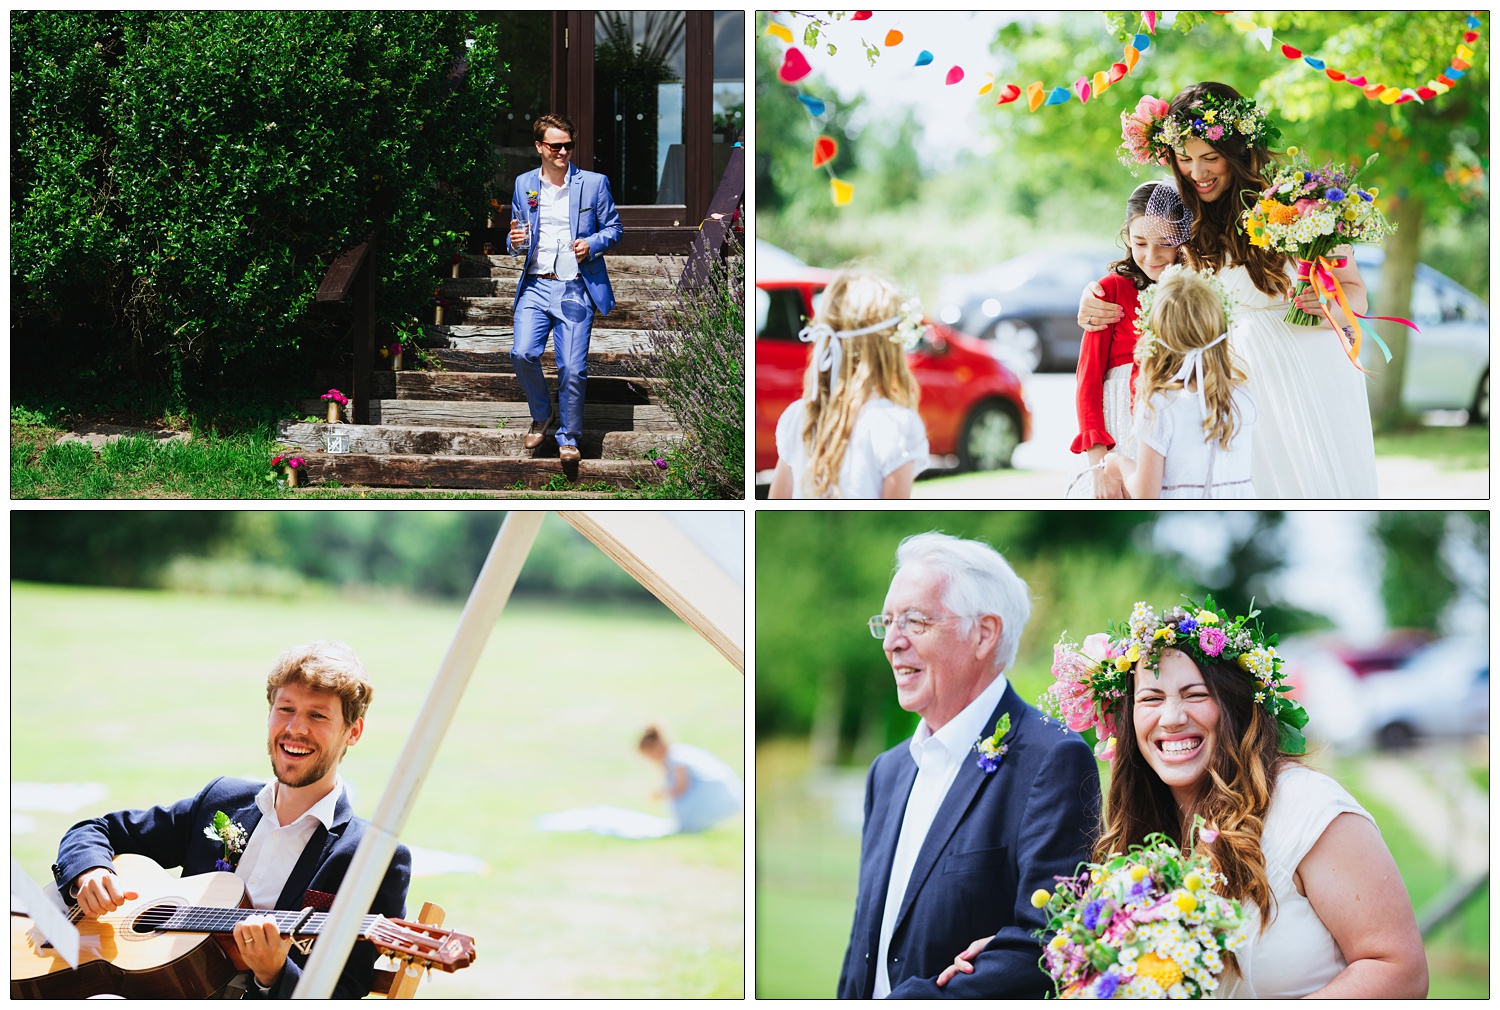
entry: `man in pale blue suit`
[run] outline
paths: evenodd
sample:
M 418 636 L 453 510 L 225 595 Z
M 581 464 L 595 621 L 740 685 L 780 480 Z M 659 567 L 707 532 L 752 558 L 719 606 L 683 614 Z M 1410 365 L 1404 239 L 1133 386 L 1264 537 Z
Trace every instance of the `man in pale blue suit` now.
M 568 118 L 551 114 L 538 117 L 533 131 L 542 166 L 515 179 L 509 246 L 511 253 L 525 256 L 525 266 L 517 285 L 511 358 L 533 420 L 524 444 L 529 451 L 539 447 L 556 415 L 539 362 L 550 331 L 557 363 L 559 426 L 555 434 L 562 462 L 578 462 L 580 455 L 577 442 L 582 429 L 588 351 L 594 312 L 605 316 L 616 304 L 602 255 L 620 241 L 622 229 L 606 176 L 581 170 L 571 164 L 575 130 Z

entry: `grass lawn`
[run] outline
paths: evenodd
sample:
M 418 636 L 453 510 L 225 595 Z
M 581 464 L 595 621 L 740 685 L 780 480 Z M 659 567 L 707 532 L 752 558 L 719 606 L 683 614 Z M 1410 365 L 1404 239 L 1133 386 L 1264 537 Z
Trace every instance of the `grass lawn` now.
M 1398 456 L 1415 457 L 1436 462 L 1441 468 L 1450 470 L 1487 469 L 1489 460 L 1489 426 L 1479 425 L 1464 426 L 1431 426 L 1387 434 L 1377 434 L 1375 438 L 1375 451 L 1378 456 Z
M 834 994 L 852 920 L 857 885 L 859 837 L 835 819 L 829 789 L 809 773 L 805 741 L 772 740 L 756 747 L 756 996 L 763 998 L 827 998 Z M 1461 914 L 1426 939 L 1431 997 L 1486 998 L 1489 994 L 1489 900 L 1487 888 L 1468 903 Z M 1450 881 L 1395 814 L 1376 798 L 1350 788 L 1375 818 L 1395 858 L 1416 909 L 1420 909 Z M 1352 761 L 1330 769 L 1346 785 L 1359 782 Z M 862 770 L 849 771 L 844 786 L 862 796 Z
M 53 444 L 67 430 L 46 425 L 12 422 L 11 493 L 15 499 L 89 499 L 112 498 L 155 499 L 434 499 L 491 500 L 490 494 L 417 490 L 347 488 L 332 484 L 290 490 L 266 479 L 270 461 L 282 450 L 266 426 L 227 435 L 197 432 L 190 441 L 159 443 L 147 437 L 124 437 L 97 452 L 84 443 Z M 675 487 L 643 487 L 635 491 L 600 482 L 582 484 L 569 482 L 561 475 L 556 475 L 545 491 L 574 490 L 608 494 L 617 498 L 689 497 Z
M 641 842 L 537 831 L 533 819 L 545 812 L 604 803 L 665 814 L 649 797 L 660 775 L 634 748 L 643 727 L 658 722 L 670 739 L 704 746 L 743 774 L 745 682 L 717 652 L 665 609 L 566 605 L 514 602 L 498 623 L 401 835 L 405 844 L 482 858 L 487 872 L 417 877 L 411 882 L 408 913 L 428 899 L 446 906 L 449 927 L 476 936 L 477 962 L 454 976 L 434 973 L 418 992 L 423 997 L 740 997 L 744 996 L 745 820 L 738 817 L 704 834 Z M 83 816 L 173 801 L 198 791 L 213 775 L 266 776 L 264 674 L 281 648 L 319 638 L 346 640 L 362 656 L 377 688 L 364 735 L 341 765 L 358 814 L 373 814 L 457 623 L 459 604 L 359 600 L 333 595 L 287 600 L 12 584 L 11 757 L 12 781 L 104 784 L 107 798 L 75 812 L 24 811 L 11 836 L 11 852 L 34 878 L 45 883 L 61 832 Z

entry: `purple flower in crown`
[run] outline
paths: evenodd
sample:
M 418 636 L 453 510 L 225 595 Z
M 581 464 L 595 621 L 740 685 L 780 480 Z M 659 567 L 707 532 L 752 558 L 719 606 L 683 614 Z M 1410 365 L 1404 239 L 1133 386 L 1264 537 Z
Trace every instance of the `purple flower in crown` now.
M 1185 636 L 1191 635 L 1197 630 L 1198 626 L 1197 621 L 1191 617 L 1185 617 L 1178 623 L 1177 630 L 1178 634 Z

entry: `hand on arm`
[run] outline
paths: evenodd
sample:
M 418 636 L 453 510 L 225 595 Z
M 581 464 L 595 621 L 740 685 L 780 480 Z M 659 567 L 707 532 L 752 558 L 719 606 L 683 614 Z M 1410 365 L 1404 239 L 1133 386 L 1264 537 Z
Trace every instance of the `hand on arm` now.
M 1105 466 L 1094 472 L 1094 499 L 1120 500 L 1126 498 L 1125 487 L 1119 472 L 1118 464 L 1112 467 L 1107 461 Z M 1096 465 L 1105 460 L 1117 460 L 1117 456 L 1108 453 L 1108 448 L 1101 444 L 1096 444 L 1088 449 L 1087 454 L 1091 465 Z
M 936 979 L 936 985 L 942 987 L 958 973 L 972 974 L 974 968 L 972 962 L 984 949 L 994 937 L 988 936 L 974 941 L 962 952 L 955 957 L 953 965 L 945 969 Z
M 1164 456 L 1142 441 L 1138 445 L 1138 460 L 1134 462 L 1117 455 L 1112 455 L 1111 459 L 1116 461 L 1125 489 L 1132 499 L 1156 499 L 1161 497 L 1164 472 Z
M 1078 318 L 1078 323 L 1083 330 L 1090 331 L 1101 330 L 1123 318 L 1125 310 L 1117 304 L 1105 300 L 1105 291 L 1101 284 L 1096 281 L 1090 284 L 1081 297 Z
M 1360 814 L 1339 813 L 1301 862 L 1297 872 L 1300 887 L 1344 954 L 1348 966 L 1309 998 L 1425 998 L 1428 990 L 1428 965 L 1409 897 L 1393 858 L 1375 826 Z

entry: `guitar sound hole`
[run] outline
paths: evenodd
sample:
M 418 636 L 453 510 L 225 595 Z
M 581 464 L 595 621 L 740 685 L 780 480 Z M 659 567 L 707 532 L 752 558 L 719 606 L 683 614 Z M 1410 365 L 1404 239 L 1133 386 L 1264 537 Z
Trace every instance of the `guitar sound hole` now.
M 158 932 L 177 910 L 178 906 L 170 904 L 162 903 L 150 907 L 139 913 L 131 924 L 131 931 L 138 934 L 148 934 Z

